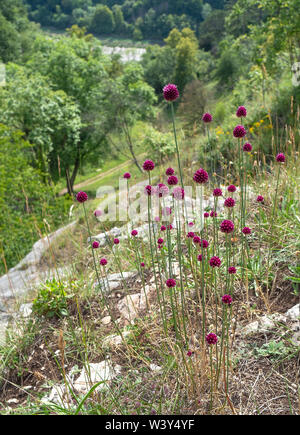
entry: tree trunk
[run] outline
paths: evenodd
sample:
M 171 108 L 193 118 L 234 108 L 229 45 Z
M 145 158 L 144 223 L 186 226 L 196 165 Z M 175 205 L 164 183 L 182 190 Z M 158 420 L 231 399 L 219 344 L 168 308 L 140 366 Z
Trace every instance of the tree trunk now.
M 80 155 L 79 151 L 78 151 L 75 162 L 72 174 L 70 180 L 70 186 L 73 193 L 73 189 L 75 181 L 80 165 Z
M 128 146 L 131 154 L 133 158 L 133 160 L 135 164 L 141 173 L 143 173 L 143 171 L 139 164 L 135 155 L 133 146 L 129 130 L 125 119 L 124 118 L 123 130 L 124 128 L 125 135 L 127 138 Z

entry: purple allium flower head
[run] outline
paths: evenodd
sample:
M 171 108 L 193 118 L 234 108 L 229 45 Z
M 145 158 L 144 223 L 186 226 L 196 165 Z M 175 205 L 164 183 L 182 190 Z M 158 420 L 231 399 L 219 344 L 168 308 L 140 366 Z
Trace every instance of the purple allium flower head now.
M 246 152 L 251 152 L 252 150 L 252 145 L 249 143 L 245 143 L 243 146 L 243 151 Z
M 131 235 L 135 237 L 136 235 L 137 237 L 138 231 L 137 230 L 132 230 Z
M 154 190 L 152 186 L 151 185 L 147 185 L 144 190 L 144 193 L 149 196 L 151 196 L 153 194 L 153 190 Z
M 94 216 L 96 217 L 100 217 L 102 215 L 102 211 L 98 209 L 94 211 Z
M 160 222 L 160 218 L 161 217 L 157 216 L 154 218 L 155 222 Z
M 259 202 L 263 202 L 264 200 L 263 196 L 259 195 L 258 194 L 256 201 Z
M 217 217 L 218 216 L 217 212 L 213 211 L 210 212 L 210 217 Z
M 236 191 L 236 186 L 235 185 L 231 185 L 230 186 L 229 185 L 227 189 L 229 192 L 233 192 L 232 193 Z
M 141 262 L 140 265 L 141 267 L 145 267 L 145 263 L 143 262 Z
M 204 218 L 207 218 L 211 215 L 207 212 L 204 213 Z
M 212 115 L 209 113 L 205 113 L 202 118 L 202 121 L 206 123 L 208 123 L 212 122 Z
M 162 231 L 166 231 L 166 229 L 167 229 L 165 225 L 162 225 L 160 229 Z
M 190 349 L 187 353 L 187 356 L 190 357 L 191 357 L 193 353 L 192 352 Z
M 163 197 L 167 196 L 169 192 L 169 188 L 164 184 L 163 183 L 159 183 L 158 186 L 157 186 L 155 191 L 156 195 L 160 197 L 160 198 Z
M 232 299 L 231 295 L 226 294 L 226 296 L 225 294 L 222 298 L 222 301 L 224 304 L 231 305 L 232 301 Z
M 193 178 L 194 181 L 200 184 L 203 184 L 207 182 L 209 177 L 208 178 L 208 173 L 203 169 L 201 168 L 197 170 L 194 175 Z
M 219 188 L 215 188 L 213 192 L 213 196 L 218 197 L 222 196 L 222 190 Z
M 88 200 L 88 196 L 85 192 L 81 191 L 76 195 L 76 197 L 77 201 L 81 203 L 83 203 Z
M 206 341 L 209 345 L 213 345 L 217 343 L 218 341 L 218 337 L 213 333 L 209 333 L 206 337 Z
M 105 258 L 101 258 L 103 259 L 100 259 L 100 265 L 104 266 L 107 265 L 107 260 Z
M 242 125 L 238 125 L 234 128 L 233 135 L 234 137 L 238 138 L 242 138 L 246 135 L 246 131 L 244 127 Z
M 221 261 L 219 257 L 215 256 L 213 256 L 210 260 L 209 262 L 211 267 L 220 267 L 221 263 Z
M 173 228 L 172 224 L 169 224 L 168 227 L 169 230 L 172 230 Z
M 117 245 L 120 243 L 120 240 L 117 238 L 115 238 L 113 242 L 116 246 Z
M 251 229 L 248 227 L 244 227 L 242 230 L 243 234 L 247 235 L 251 234 Z
M 132 178 L 131 177 L 131 174 L 129 172 L 125 172 L 127 173 L 124 173 L 123 178 L 128 179 Z
M 158 244 L 163 244 L 164 242 L 165 241 L 161 238 L 158 239 Z
M 150 160 L 146 160 L 143 164 L 143 169 L 146 171 L 151 171 L 153 170 L 155 166 L 154 162 Z
M 98 241 L 94 241 L 92 244 L 92 248 L 95 249 L 99 248 L 99 242 Z
M 229 197 L 230 198 L 226 198 L 224 202 L 224 206 L 227 207 L 229 207 L 230 208 L 235 206 L 235 200 L 233 198 Z
M 234 266 L 230 266 L 228 269 L 228 273 L 231 274 L 235 274 L 237 271 L 235 267 Z
M 175 199 L 180 200 L 184 199 L 185 193 L 183 188 L 181 187 L 175 187 L 173 190 L 172 195 Z
M 283 153 L 279 153 L 278 155 L 277 153 L 276 160 L 278 162 L 283 162 L 281 163 L 285 162 L 285 155 Z
M 202 254 L 199 254 L 197 258 L 197 260 L 201 262 L 202 260 Z
M 229 233 L 233 232 L 234 228 L 234 225 L 232 221 L 230 220 L 225 220 L 220 224 L 220 228 L 221 232 L 225 233 Z
M 188 225 L 189 226 L 191 227 L 195 225 L 194 224 L 193 222 L 189 222 Z
M 167 287 L 172 288 L 170 287 L 175 287 L 176 285 L 176 280 L 174 279 L 168 279 L 166 282 Z
M 166 175 L 169 176 L 173 175 L 175 171 L 174 170 L 173 168 L 169 167 L 166 171 Z
M 245 107 L 243 106 L 239 106 L 241 107 L 238 107 L 236 114 L 237 117 L 246 117 L 247 115 L 247 111 Z
M 177 185 L 178 183 L 178 178 L 176 176 L 172 175 L 171 177 L 170 175 L 167 181 L 168 184 L 171 185 Z
M 209 244 L 210 243 L 206 240 L 204 239 L 200 241 L 200 247 L 201 245 L 204 249 L 208 248 Z
M 167 84 L 163 89 L 163 93 L 165 100 L 170 102 L 175 101 L 178 97 L 179 99 L 179 92 L 177 86 L 174 84 Z
M 188 238 L 194 238 L 195 234 L 194 232 L 188 232 L 187 237 Z
M 198 244 L 202 241 L 201 240 L 199 236 L 194 236 L 193 238 L 193 242 L 196 244 Z

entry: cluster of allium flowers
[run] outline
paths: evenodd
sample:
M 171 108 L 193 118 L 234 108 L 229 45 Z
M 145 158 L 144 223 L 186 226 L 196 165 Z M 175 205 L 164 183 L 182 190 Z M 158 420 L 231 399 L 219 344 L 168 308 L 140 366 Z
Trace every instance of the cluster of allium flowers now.
M 107 265 L 107 260 L 105 258 L 101 258 L 103 259 L 100 259 L 100 265 L 104 266 Z
M 210 213 L 210 217 L 217 217 L 218 216 L 217 212 L 216 212 L 212 210 Z
M 144 268 L 145 267 L 145 263 L 143 261 L 142 263 L 141 261 L 140 266 Z
M 235 274 L 237 271 L 235 267 L 234 266 L 230 266 L 228 269 L 228 273 L 231 274 Z
M 170 288 L 175 287 L 176 285 L 176 280 L 174 279 L 168 279 L 166 282 L 166 286 Z
M 131 235 L 134 237 L 138 235 L 138 231 L 136 230 L 132 230 Z
M 204 212 L 204 218 L 208 218 L 210 215 L 208 212 Z
M 143 164 L 143 169 L 146 171 L 152 171 L 154 169 L 155 165 L 153 161 L 151 160 L 146 160 Z
M 281 163 L 285 162 L 285 155 L 283 153 L 279 153 L 278 155 L 277 153 L 276 160 L 277 162 L 281 162 Z
M 131 174 L 129 172 L 125 172 L 127 173 L 124 173 L 123 178 L 128 179 L 132 178 L 131 177 Z
M 252 145 L 249 143 L 245 143 L 243 146 L 243 151 L 246 152 L 251 152 L 252 150 Z
M 204 248 L 204 249 L 208 248 L 209 244 L 210 243 L 206 240 L 204 239 L 200 241 L 200 246 Z
M 191 227 L 194 226 L 194 222 L 189 222 L 188 225 L 189 226 Z
M 232 192 L 232 193 L 236 191 L 237 190 L 235 185 L 231 185 L 229 186 L 228 186 L 227 190 L 229 191 L 227 192 Z
M 251 229 L 248 227 L 244 227 L 242 230 L 243 234 L 247 235 L 251 234 Z
M 194 232 L 188 232 L 187 237 L 188 238 L 194 238 L 195 234 Z
M 167 183 L 170 185 L 177 185 L 178 183 L 178 178 L 174 175 L 170 175 L 167 181 Z
M 113 242 L 116 246 L 117 245 L 120 243 L 120 240 L 117 238 L 115 238 Z
M 246 117 L 247 115 L 247 111 L 245 107 L 243 106 L 239 106 L 241 107 L 238 107 L 236 114 L 237 117 Z
M 160 182 L 156 188 L 155 192 L 157 196 L 162 197 L 164 197 L 168 195 L 169 193 L 169 189 L 165 184 L 161 183 Z
M 235 206 L 235 200 L 233 198 L 229 197 L 225 199 L 224 204 L 225 207 L 229 207 L 230 208 Z
M 167 84 L 163 89 L 163 93 L 165 100 L 170 102 L 175 101 L 178 97 L 179 99 L 179 92 L 177 86 L 174 84 Z
M 193 238 L 193 242 L 196 244 L 199 244 L 201 241 L 200 237 L 195 235 Z
M 164 240 L 161 238 L 158 239 L 158 244 L 160 245 L 164 243 Z
M 200 263 L 202 260 L 202 256 L 200 253 L 197 258 L 197 259 Z
M 165 232 L 166 230 L 167 229 L 165 225 L 162 225 L 160 229 L 163 233 L 164 230 Z
M 222 195 L 222 190 L 219 188 L 215 188 L 213 192 L 213 196 L 218 197 L 222 196 L 223 194 Z
M 168 169 L 167 167 L 166 174 L 168 176 L 169 176 L 173 175 L 175 171 L 174 170 L 173 168 L 169 167 Z
M 257 202 L 263 202 L 264 200 L 263 196 L 259 195 L 258 195 L 256 199 Z
M 76 197 L 77 201 L 81 203 L 83 203 L 88 200 L 88 196 L 85 192 L 81 191 L 76 195 Z
M 99 242 L 98 241 L 94 241 L 92 244 L 92 248 L 95 249 L 99 248 Z
M 209 263 L 211 267 L 220 267 L 221 263 L 221 261 L 219 257 L 215 256 L 214 256 L 210 259 Z
M 205 113 L 202 118 L 202 121 L 206 123 L 208 123 L 212 122 L 212 118 L 213 119 L 211 114 L 209 113 Z
M 187 356 L 190 357 L 194 354 L 193 353 L 190 349 L 187 353 Z
M 206 337 L 206 341 L 209 345 L 213 345 L 217 343 L 218 341 L 218 337 L 213 333 L 209 333 Z
M 222 298 L 222 303 L 229 305 L 231 305 L 232 301 L 232 299 L 231 295 L 226 294 L 226 296 L 225 294 Z
M 99 210 L 95 210 L 94 212 L 94 216 L 96 217 L 100 217 L 102 215 L 102 211 L 98 209 Z
M 173 190 L 172 195 L 174 198 L 175 199 L 180 200 L 184 199 L 185 193 L 183 188 L 181 187 L 175 187 Z
M 147 195 L 151 196 L 153 194 L 153 190 L 154 190 L 152 186 L 151 185 L 147 185 L 144 190 L 144 193 Z
M 201 168 L 197 170 L 194 175 L 193 178 L 194 181 L 200 184 L 203 184 L 207 182 L 209 177 L 208 178 L 208 173 L 203 169 Z
M 242 125 L 238 125 L 234 128 L 233 135 L 234 137 L 238 138 L 242 138 L 246 135 L 246 131 L 244 127 Z
M 220 224 L 220 228 L 221 232 L 225 233 L 229 233 L 233 232 L 234 228 L 234 225 L 232 221 L 230 220 L 225 220 Z

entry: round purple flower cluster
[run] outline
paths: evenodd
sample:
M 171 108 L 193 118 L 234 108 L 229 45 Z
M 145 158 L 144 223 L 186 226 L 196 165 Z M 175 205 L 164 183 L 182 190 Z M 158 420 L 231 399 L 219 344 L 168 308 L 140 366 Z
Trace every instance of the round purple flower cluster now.
M 232 299 L 231 295 L 226 294 L 226 296 L 225 294 L 222 298 L 222 301 L 224 304 L 231 305 L 232 301 Z
M 115 238 L 113 242 L 116 246 L 117 245 L 120 243 L 120 240 L 117 238 Z
M 95 249 L 99 248 L 99 242 L 98 241 L 94 241 L 92 244 L 92 248 Z
M 173 168 L 169 167 L 166 171 L 166 175 L 169 176 L 173 175 L 175 171 L 174 170 Z
M 220 225 L 220 228 L 221 232 L 225 233 L 229 233 L 233 232 L 234 228 L 234 225 L 232 221 L 228 220 L 224 220 Z
M 150 160 L 146 160 L 143 164 L 143 169 L 146 171 L 151 171 L 153 170 L 155 166 L 154 162 Z
M 175 187 L 173 190 L 173 191 L 172 195 L 175 199 L 180 200 L 184 199 L 185 193 L 183 188 L 181 187 Z
M 81 191 L 76 195 L 76 198 L 79 203 L 83 203 L 88 200 L 88 196 L 85 192 Z
M 128 179 L 132 178 L 131 177 L 131 174 L 128 172 L 126 172 L 123 176 L 123 178 Z
M 213 256 L 210 260 L 209 262 L 211 267 L 220 267 L 221 263 L 221 261 L 219 257 L 215 256 Z
M 147 185 L 144 190 L 144 193 L 147 195 L 151 196 L 153 193 L 153 187 L 151 185 Z
M 201 168 L 197 170 L 194 175 L 193 178 L 194 181 L 200 184 L 203 184 L 207 182 L 209 177 L 208 178 L 208 173 L 203 169 Z
M 228 185 L 227 191 L 232 193 L 236 191 L 236 186 L 234 185 L 230 185 L 229 187 Z
M 198 244 L 202 241 L 201 240 L 199 236 L 194 236 L 193 238 L 193 242 L 196 244 Z
M 167 183 L 170 185 L 177 185 L 178 183 L 178 178 L 174 175 L 170 175 L 167 181 Z
M 160 197 L 160 198 L 163 197 L 167 196 L 169 192 L 169 188 L 164 184 L 163 183 L 159 183 L 155 191 L 156 195 Z
M 237 271 L 235 267 L 234 266 L 230 266 L 228 269 L 228 273 L 231 274 L 235 274 Z
M 233 198 L 229 197 L 225 199 L 224 204 L 225 207 L 229 207 L 230 208 L 235 206 L 235 200 Z
M 107 265 L 107 260 L 104 258 L 103 257 L 100 261 L 100 265 L 104 266 Z
M 208 248 L 209 244 L 209 242 L 208 241 L 203 239 L 203 240 L 200 241 L 200 247 L 201 245 L 204 249 Z
M 238 107 L 236 114 L 237 117 L 246 117 L 247 115 L 247 111 L 245 107 L 243 106 L 239 106 L 241 107 Z
M 168 279 L 166 282 L 166 286 L 170 288 L 175 287 L 176 285 L 176 280 L 174 279 Z
M 137 237 L 138 231 L 137 230 L 133 230 L 131 233 L 131 235 L 135 237 L 136 235 Z
M 197 258 L 197 260 L 201 262 L 202 260 L 202 256 L 200 253 Z
M 218 197 L 222 196 L 222 190 L 219 188 L 215 188 L 213 192 L 213 196 Z
M 277 153 L 276 160 L 277 162 L 281 162 L 281 163 L 285 162 L 285 155 L 283 153 L 279 153 L 278 155 Z
M 179 92 L 177 86 L 174 84 L 167 84 L 163 89 L 163 93 L 165 100 L 170 102 L 175 101 L 178 97 L 179 99 Z
M 209 345 L 213 345 L 217 343 L 218 341 L 218 337 L 213 333 L 209 333 L 206 337 L 206 341 Z
M 252 145 L 249 143 L 245 143 L 243 146 L 243 151 L 246 152 L 251 152 L 252 150 Z
M 211 215 L 207 212 L 204 213 L 204 218 L 207 218 Z
M 202 118 L 202 121 L 206 123 L 208 123 L 212 122 L 212 115 L 209 113 L 205 113 Z
M 237 138 L 242 138 L 246 135 L 246 131 L 244 127 L 241 125 L 239 125 L 235 127 L 233 132 L 233 136 Z
M 188 238 L 194 238 L 195 235 L 194 232 L 188 232 L 187 237 Z
M 251 234 L 251 229 L 248 227 L 244 227 L 242 230 L 243 234 L 247 235 Z
M 263 202 L 264 200 L 263 196 L 259 195 L 258 194 L 256 201 L 259 202 Z

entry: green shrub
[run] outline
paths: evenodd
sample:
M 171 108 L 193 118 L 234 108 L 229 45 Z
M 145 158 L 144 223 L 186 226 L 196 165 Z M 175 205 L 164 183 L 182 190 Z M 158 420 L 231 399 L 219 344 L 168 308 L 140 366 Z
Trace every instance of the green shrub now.
M 52 280 L 48 280 L 43 284 L 39 290 L 37 298 L 33 302 L 33 311 L 36 315 L 40 316 L 44 316 L 50 318 L 55 317 L 68 316 L 68 301 L 74 297 L 74 294 L 66 294 L 65 287 L 64 283 L 60 282 L 55 279 Z

